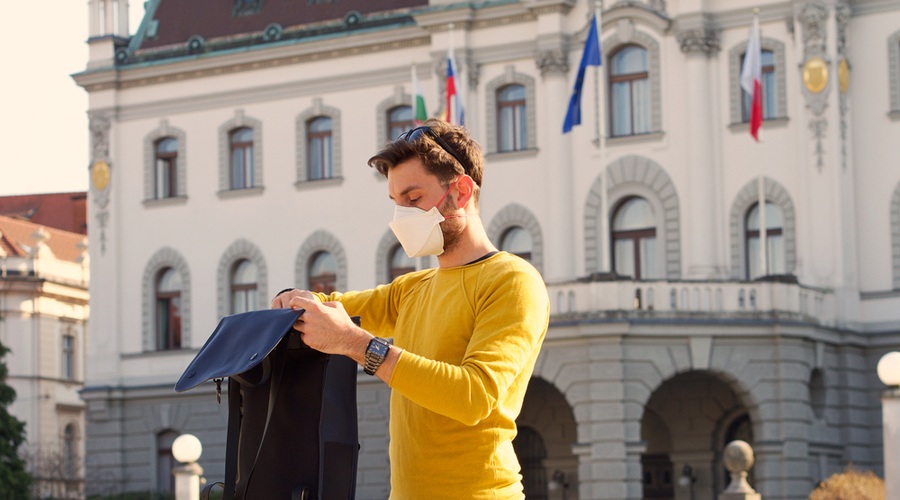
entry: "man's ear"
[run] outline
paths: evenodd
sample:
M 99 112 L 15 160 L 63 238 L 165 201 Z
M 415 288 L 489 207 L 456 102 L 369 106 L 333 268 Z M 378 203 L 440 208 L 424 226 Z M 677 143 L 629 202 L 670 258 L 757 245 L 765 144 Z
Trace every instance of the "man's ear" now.
M 462 175 L 457 182 L 456 186 L 458 191 L 457 206 L 462 207 L 466 206 L 474 193 L 474 181 L 469 175 Z

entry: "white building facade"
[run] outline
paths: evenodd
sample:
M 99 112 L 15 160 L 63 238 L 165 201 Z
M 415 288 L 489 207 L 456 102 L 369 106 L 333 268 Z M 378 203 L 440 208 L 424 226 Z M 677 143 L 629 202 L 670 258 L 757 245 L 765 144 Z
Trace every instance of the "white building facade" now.
M 8 369 L 7 384 L 16 391 L 16 398 L 9 410 L 12 415 L 25 423 L 26 443 L 20 451 L 26 459 L 32 479 L 31 497 L 36 498 L 83 498 L 85 415 L 85 404 L 78 395 L 84 384 L 84 355 L 87 349 L 89 266 L 87 240 L 83 235 L 60 230 L 0 215 L 0 341 L 11 351 L 3 360 Z
M 729 441 L 742 438 L 754 447 L 757 461 L 750 481 L 765 498 L 805 498 L 818 482 L 849 464 L 882 473 L 880 391 L 874 367 L 881 355 L 900 346 L 900 75 L 900 5 L 886 0 L 680 1 L 607 0 L 602 4 L 602 68 L 588 68 L 582 103 L 583 124 L 564 136 L 561 129 L 594 4 L 568 0 L 290 2 L 286 0 L 215 2 L 149 1 L 138 33 L 129 38 L 124 0 L 91 0 L 90 61 L 74 80 L 88 91 L 91 134 L 92 316 L 86 380 L 88 474 L 95 492 L 171 489 L 169 444 L 179 433 L 195 433 L 205 445 L 201 463 L 209 480 L 222 480 L 226 409 L 216 404 L 212 383 L 178 396 L 172 386 L 224 314 L 265 307 L 283 287 L 367 289 L 406 269 L 433 263 L 405 261 L 387 225 L 393 210 L 384 182 L 365 162 L 381 145 L 411 124 L 411 65 L 433 115 L 442 103 L 448 50 L 456 58 L 467 126 L 482 145 L 487 159 L 481 216 L 496 245 L 525 256 L 544 274 L 552 301 L 551 325 L 523 408 L 516 445 L 529 498 L 714 498 L 727 484 L 720 453 Z M 361 447 L 357 499 L 388 497 L 388 389 L 361 374 L 359 381 Z M 763 56 L 764 120 L 759 144 L 750 138 L 739 74 L 755 9 L 759 9 Z M 694 477 L 689 486 L 677 486 L 686 465 Z

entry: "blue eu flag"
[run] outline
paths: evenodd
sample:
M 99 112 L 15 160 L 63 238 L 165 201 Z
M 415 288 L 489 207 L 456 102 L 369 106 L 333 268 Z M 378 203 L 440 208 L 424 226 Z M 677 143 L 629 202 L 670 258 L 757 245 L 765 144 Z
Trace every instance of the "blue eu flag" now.
M 585 45 L 574 86 L 573 92 L 570 99 L 563 127 L 564 134 L 570 131 L 574 125 L 581 125 L 581 97 L 585 74 L 587 66 L 601 66 L 601 55 L 598 28 L 597 15 L 594 14 L 591 25 Z

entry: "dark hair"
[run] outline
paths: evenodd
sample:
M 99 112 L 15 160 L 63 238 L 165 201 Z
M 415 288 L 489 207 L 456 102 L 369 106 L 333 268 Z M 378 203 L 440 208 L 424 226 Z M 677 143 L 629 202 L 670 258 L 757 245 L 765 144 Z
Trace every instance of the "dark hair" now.
M 406 134 L 388 144 L 368 160 L 368 164 L 386 177 L 392 168 L 414 157 L 418 157 L 430 173 L 436 176 L 442 184 L 446 184 L 461 174 L 469 175 L 476 185 L 476 198 L 482 183 L 484 160 L 480 147 L 463 127 L 451 124 L 435 119 L 430 119 L 423 124 L 440 137 L 456 154 L 456 158 L 428 134 L 417 134 L 412 143 L 406 139 Z

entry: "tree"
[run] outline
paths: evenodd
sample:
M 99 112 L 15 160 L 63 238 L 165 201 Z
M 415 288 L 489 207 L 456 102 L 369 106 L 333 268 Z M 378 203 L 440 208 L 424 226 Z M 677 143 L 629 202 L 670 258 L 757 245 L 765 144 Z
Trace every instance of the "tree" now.
M 851 464 L 841 473 L 834 474 L 815 488 L 809 495 L 809 500 L 841 500 L 845 499 L 864 500 L 884 500 L 886 495 L 884 481 L 871 471 L 857 471 Z
M 8 369 L 3 359 L 10 350 L 0 343 L 0 498 L 13 500 L 28 499 L 31 478 L 26 469 L 25 461 L 19 454 L 19 448 L 25 440 L 25 424 L 9 413 L 8 407 L 15 400 L 16 394 L 14 389 L 6 384 Z

